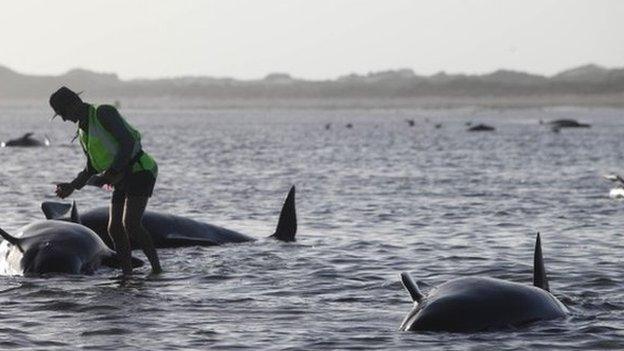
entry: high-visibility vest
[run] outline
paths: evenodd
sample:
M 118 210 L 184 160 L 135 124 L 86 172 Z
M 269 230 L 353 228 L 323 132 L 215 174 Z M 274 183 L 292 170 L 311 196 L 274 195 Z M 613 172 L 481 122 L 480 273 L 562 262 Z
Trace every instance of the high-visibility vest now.
M 98 173 L 104 172 L 110 168 L 119 149 L 119 141 L 115 138 L 102 126 L 97 117 L 97 106 L 91 105 L 89 107 L 87 132 L 79 128 L 78 132 L 81 145 L 91 164 Z M 138 158 L 131 166 L 131 172 L 134 173 L 146 170 L 152 172 L 155 178 L 157 174 L 157 166 L 155 161 L 146 153 L 141 150 L 141 134 L 129 124 L 128 124 L 122 116 L 121 120 L 133 139 L 134 143 L 134 147 L 132 151 L 131 162 Z

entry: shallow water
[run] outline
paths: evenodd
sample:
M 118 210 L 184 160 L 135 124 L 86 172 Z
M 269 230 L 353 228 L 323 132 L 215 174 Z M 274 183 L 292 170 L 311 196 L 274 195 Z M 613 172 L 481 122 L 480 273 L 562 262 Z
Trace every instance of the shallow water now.
M 144 147 L 159 161 L 160 175 L 150 209 L 193 217 L 261 238 L 272 234 L 282 202 L 291 184 L 297 184 L 298 242 L 290 245 L 269 240 L 210 248 L 197 247 L 159 250 L 166 273 L 150 278 L 145 267 L 130 282 L 122 282 L 112 270 L 104 269 L 91 276 L 60 276 L 44 278 L 0 276 L 0 348 L 84 349 L 377 349 L 392 350 L 441 348 L 450 350 L 483 349 L 624 349 L 623 234 L 624 202 L 608 197 L 612 184 L 600 178 L 605 173 L 622 171 L 624 156 L 624 110 L 602 109 L 552 108 L 547 109 L 365 110 L 121 110 L 144 134 Z M 571 317 L 506 331 L 466 334 L 398 332 L 401 320 L 411 308 L 410 298 L 399 283 L 398 274 L 407 269 L 421 283 L 423 291 L 454 277 L 483 275 L 531 284 L 534 237 L 540 230 L 551 291 L 571 309 Z M 77 143 L 71 144 L 72 126 L 59 120 L 48 124 L 49 110 L 16 107 L 0 109 L 0 141 L 31 131 L 51 136 L 53 147 L 32 149 L 0 148 L 0 194 L 1 227 L 9 232 L 42 217 L 39 202 L 53 199 L 54 182 L 71 180 L 85 162 Z M 83 210 L 107 204 L 111 194 L 91 187 L 72 196 Z M 537 121 L 571 117 L 592 124 L 592 128 L 553 133 Z M 492 133 L 465 133 L 467 121 L 490 123 L 498 129 Z M 414 128 L 404 121 L 415 118 Z

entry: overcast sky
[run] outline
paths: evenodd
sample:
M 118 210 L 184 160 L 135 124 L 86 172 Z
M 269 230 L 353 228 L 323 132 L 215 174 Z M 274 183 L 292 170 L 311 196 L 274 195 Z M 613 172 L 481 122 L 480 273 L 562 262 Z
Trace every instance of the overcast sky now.
M 103 72 L 116 72 L 123 78 L 184 76 L 189 75 L 227 76 L 246 79 L 259 78 L 271 72 L 287 72 L 297 77 L 311 79 L 333 78 L 345 74 L 411 67 L 418 74 L 432 74 L 442 70 L 452 73 L 482 73 L 504 68 L 549 75 L 568 68 L 588 63 L 595 63 L 609 67 L 624 67 L 624 1 L 526 0 L 519 1 L 487 0 L 428 1 L 406 0 L 246 0 L 192 1 L 72 0 L 0 1 L 0 64 L 24 73 L 59 74 L 76 67 Z

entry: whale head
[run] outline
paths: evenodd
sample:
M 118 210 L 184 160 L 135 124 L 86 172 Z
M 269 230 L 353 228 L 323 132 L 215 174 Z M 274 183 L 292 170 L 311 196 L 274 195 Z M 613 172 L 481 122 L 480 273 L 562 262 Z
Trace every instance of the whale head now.
M 66 248 L 56 242 L 46 242 L 39 245 L 29 247 L 23 254 L 20 264 L 25 275 L 56 273 L 75 274 L 92 274 L 93 268 L 89 263 L 85 261 L 81 254 L 70 248 Z
M 64 221 L 48 220 L 33 223 L 22 228 L 20 235 L 13 236 L 0 229 L 0 235 L 8 242 L 2 246 L 6 253 L 0 257 L 5 261 L 6 270 L 12 274 L 36 275 L 52 273 L 73 274 L 91 274 L 102 265 L 115 268 L 119 267 L 119 261 L 115 252 L 107 247 L 97 234 L 88 228 L 79 224 Z M 132 262 L 135 267 L 141 266 L 144 262 L 133 257 Z

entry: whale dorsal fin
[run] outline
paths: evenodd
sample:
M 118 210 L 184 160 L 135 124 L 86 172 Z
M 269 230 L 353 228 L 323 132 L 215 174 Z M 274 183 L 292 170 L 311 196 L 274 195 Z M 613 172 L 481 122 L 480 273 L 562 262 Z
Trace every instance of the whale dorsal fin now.
M 80 216 L 75 201 L 73 201 L 71 207 L 71 213 L 70 218 L 72 222 L 76 223 L 81 224 Z
M 61 219 L 72 209 L 72 205 L 64 203 L 58 202 L 46 201 L 41 203 L 41 207 L 46 219 Z
M 413 301 L 417 303 L 420 303 L 424 297 L 422 293 L 419 289 L 417 284 L 413 279 L 409 273 L 405 272 L 401 273 L 401 279 L 402 283 L 405 288 L 409 293 Z
M 23 250 L 20 244 L 20 239 L 13 236 L 8 233 L 0 228 L 0 236 L 10 243 L 14 245 L 22 252 L 23 252 Z
M 542 289 L 546 291 L 550 291 L 542 254 L 541 241 L 540 234 L 538 231 L 535 244 L 534 259 L 533 284 L 537 287 Z
M 60 220 L 68 220 L 75 223 L 81 224 L 80 216 L 78 211 L 77 206 L 74 200 L 71 205 L 69 204 L 57 202 L 46 201 L 41 204 L 42 210 L 47 219 Z M 65 216 L 69 213 L 69 218 Z
M 286 198 L 282 208 L 275 233 L 271 237 L 281 241 L 291 242 L 296 240 L 295 237 L 297 229 L 297 224 L 295 202 L 295 186 L 293 185 L 290 190 Z

